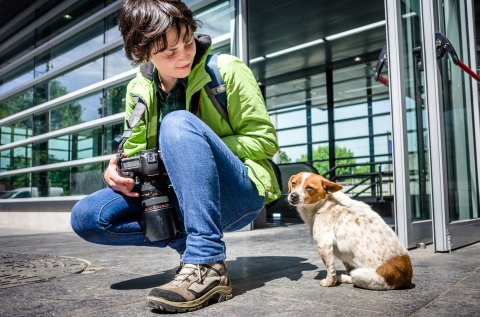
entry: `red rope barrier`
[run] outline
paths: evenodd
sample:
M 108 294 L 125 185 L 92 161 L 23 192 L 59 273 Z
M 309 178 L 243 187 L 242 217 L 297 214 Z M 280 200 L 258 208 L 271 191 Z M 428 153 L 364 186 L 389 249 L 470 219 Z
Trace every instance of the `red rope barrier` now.
M 480 76 L 473 71 L 466 65 L 460 60 L 458 60 L 458 66 L 468 73 L 471 76 L 477 81 L 480 82 Z

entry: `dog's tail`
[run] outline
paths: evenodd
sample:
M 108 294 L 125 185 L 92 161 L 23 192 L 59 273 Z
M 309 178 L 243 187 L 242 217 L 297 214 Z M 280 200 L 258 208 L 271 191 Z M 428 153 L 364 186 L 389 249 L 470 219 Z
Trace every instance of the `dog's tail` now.
M 393 289 L 393 287 L 389 286 L 386 282 L 384 278 L 376 272 L 376 270 L 368 268 L 360 268 L 351 270 L 350 275 L 352 279 L 352 283 L 356 286 L 362 288 L 376 290 L 386 290 Z
M 350 272 L 353 284 L 359 287 L 376 290 L 400 289 L 404 289 L 409 287 L 411 283 L 413 273 L 409 255 L 394 256 L 376 269 L 368 268 L 361 268 L 355 269 Z

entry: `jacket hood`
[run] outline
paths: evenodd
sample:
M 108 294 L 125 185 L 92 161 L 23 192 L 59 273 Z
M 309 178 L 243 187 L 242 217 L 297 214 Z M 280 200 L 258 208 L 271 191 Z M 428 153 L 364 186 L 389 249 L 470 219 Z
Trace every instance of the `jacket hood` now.
M 212 42 L 209 35 L 196 33 L 194 34 L 194 38 L 196 46 L 196 52 L 195 56 L 193 60 L 192 69 L 195 67 L 210 47 Z M 140 70 L 141 74 L 146 78 L 153 81 L 153 72 L 154 66 L 152 62 L 148 61 L 141 65 Z

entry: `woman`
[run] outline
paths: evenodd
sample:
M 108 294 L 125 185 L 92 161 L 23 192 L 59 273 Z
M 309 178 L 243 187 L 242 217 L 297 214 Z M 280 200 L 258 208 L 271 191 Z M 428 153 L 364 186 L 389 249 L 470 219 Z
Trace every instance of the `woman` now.
M 260 90 L 250 69 L 237 58 L 229 55 L 218 55 L 218 66 L 227 90 L 229 123 L 221 117 L 203 88 L 211 79 L 205 69 L 205 61 L 210 52 L 211 39 L 207 36 L 196 34 L 197 24 L 190 9 L 182 1 L 140 0 L 125 0 L 119 13 L 119 27 L 123 37 L 127 57 L 141 66 L 137 75 L 128 85 L 126 97 L 126 121 L 131 117 L 137 99 L 146 103 L 146 111 L 124 144 L 124 151 L 129 158 L 143 150 L 159 148 L 168 175 L 178 200 L 175 204 L 178 218 L 182 226 L 181 232 L 168 241 L 151 242 L 145 239 L 139 221 L 142 210 L 140 199 L 133 180 L 119 175 L 117 158 L 113 158 L 103 176 L 109 187 L 88 196 L 76 204 L 72 211 L 72 228 L 82 237 L 91 242 L 114 245 L 170 246 L 181 254 L 181 266 L 178 273 L 170 283 L 152 289 L 147 298 L 147 305 L 156 309 L 178 312 L 190 311 L 203 307 L 210 301 L 221 301 L 232 297 L 232 288 L 225 265 L 226 249 L 222 239 L 224 231 L 240 229 L 253 221 L 265 204 L 279 197 L 280 192 L 275 175 L 268 161 L 278 150 L 275 130 L 269 118 Z

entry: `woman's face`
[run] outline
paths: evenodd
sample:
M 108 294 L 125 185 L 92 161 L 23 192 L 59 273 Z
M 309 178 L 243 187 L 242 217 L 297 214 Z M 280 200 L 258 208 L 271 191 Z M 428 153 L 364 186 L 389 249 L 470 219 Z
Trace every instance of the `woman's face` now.
M 184 39 L 186 30 L 186 26 L 181 26 L 181 32 L 177 37 L 177 31 L 173 28 L 171 28 L 166 32 L 168 45 L 164 51 L 156 53 L 152 53 L 150 60 L 155 66 L 158 71 L 161 82 L 170 85 L 174 83 L 177 78 L 185 78 L 190 74 L 194 57 L 196 52 L 195 42 L 192 34 L 189 39 Z

